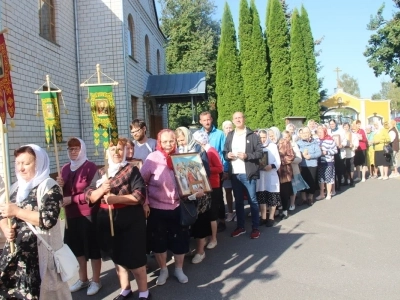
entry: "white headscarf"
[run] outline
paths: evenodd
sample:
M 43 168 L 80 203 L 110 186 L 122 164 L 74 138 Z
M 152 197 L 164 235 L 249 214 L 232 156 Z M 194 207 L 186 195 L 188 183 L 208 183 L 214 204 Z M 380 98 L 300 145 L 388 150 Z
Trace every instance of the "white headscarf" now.
M 196 152 L 195 145 L 196 147 L 196 140 L 194 139 L 192 134 L 188 128 L 184 127 L 179 127 L 178 126 L 177 131 L 178 129 L 182 131 L 185 138 L 186 144 L 185 146 L 179 146 L 178 149 L 179 153 L 187 153 Z
M 276 142 L 272 141 L 270 141 L 276 144 L 278 144 L 279 141 L 281 137 L 281 134 L 279 128 L 275 127 L 272 127 L 268 130 L 274 132 L 274 137 L 275 135 Z
M 122 159 L 123 160 L 119 163 L 114 163 L 112 159 L 112 155 L 110 151 L 111 145 L 107 150 L 108 164 L 108 168 L 107 172 L 108 174 L 108 178 L 111 178 L 115 176 L 116 174 L 120 169 L 121 168 L 128 164 L 127 160 L 126 162 L 126 157 L 127 149 L 125 145 Z M 97 180 L 96 183 L 96 187 L 99 187 L 106 179 L 106 175 L 104 174 L 101 179 Z
M 74 139 L 77 139 L 80 143 L 80 151 L 76 159 L 74 160 L 71 159 L 69 152 L 67 152 L 69 158 L 71 162 L 70 166 L 70 170 L 73 171 L 77 170 L 80 166 L 81 166 L 88 160 L 86 152 L 86 146 L 83 140 L 80 139 L 75 137 Z
M 27 197 L 29 193 L 33 188 L 37 186 L 43 181 L 48 178 L 50 173 L 49 162 L 49 158 L 45 150 L 38 146 L 33 144 L 26 145 L 27 146 L 31 147 L 35 153 L 36 157 L 35 162 L 36 165 L 35 170 L 35 175 L 30 181 L 26 182 L 21 176 L 16 167 L 16 176 L 18 180 L 18 190 L 16 198 L 16 202 L 19 203 L 23 201 Z

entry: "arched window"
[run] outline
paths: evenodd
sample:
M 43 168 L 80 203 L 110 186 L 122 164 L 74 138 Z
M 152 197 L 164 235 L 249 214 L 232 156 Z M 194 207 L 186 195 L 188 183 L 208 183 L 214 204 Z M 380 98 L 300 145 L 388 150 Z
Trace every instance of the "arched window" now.
M 134 58 L 135 58 L 135 27 L 132 15 L 130 13 L 128 16 L 128 25 L 129 29 L 128 42 L 128 54 Z
M 145 46 L 146 62 L 146 69 L 149 73 L 150 71 L 150 48 L 149 39 L 147 35 L 145 37 Z
M 52 0 L 40 0 L 39 4 L 40 4 L 39 10 L 40 36 L 50 41 L 54 42 L 56 41 L 55 26 L 55 14 L 54 1 Z
M 160 56 L 160 52 L 158 48 L 157 50 L 157 74 L 160 75 L 161 73 L 161 63 L 160 58 L 161 60 Z

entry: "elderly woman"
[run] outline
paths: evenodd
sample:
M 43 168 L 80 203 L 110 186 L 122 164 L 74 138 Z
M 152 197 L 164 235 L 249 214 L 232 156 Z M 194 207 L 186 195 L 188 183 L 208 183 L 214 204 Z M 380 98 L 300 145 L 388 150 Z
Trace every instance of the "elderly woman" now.
M 306 189 L 310 188 L 309 187 L 302 177 L 300 173 L 299 163 L 302 161 L 302 158 L 300 150 L 297 144 L 292 138 L 289 131 L 283 131 L 282 134 L 282 138 L 290 142 L 294 152 L 295 156 L 295 158 L 291 164 L 293 172 L 293 177 L 291 182 L 293 191 L 293 193 L 290 197 L 290 203 L 289 210 L 291 211 L 295 210 L 295 201 L 297 192 Z
M 374 158 L 374 150 L 373 139 L 375 132 L 372 130 L 373 126 L 371 125 L 367 125 L 366 128 L 366 134 L 368 142 L 368 145 L 366 153 L 366 164 L 370 174 L 369 178 L 373 179 L 377 178 L 377 168 L 375 168 L 374 163 L 375 165 Z
M 198 214 L 198 218 L 191 228 L 192 234 L 196 241 L 196 253 L 191 262 L 195 264 L 202 262 L 205 257 L 205 253 L 204 249 L 206 242 L 206 237 L 211 235 L 212 237 L 210 242 L 211 244 L 210 248 L 214 248 L 216 245 L 216 234 L 217 226 L 216 222 L 218 214 L 218 201 L 217 199 L 213 206 L 214 199 L 212 197 L 211 204 L 211 209 Z M 214 158 L 211 166 L 206 150 L 198 143 L 189 130 L 185 127 L 178 127 L 176 131 L 177 142 L 179 146 L 179 153 L 192 153 L 196 152 L 200 154 L 204 167 L 207 173 L 207 177 L 216 185 L 215 181 L 219 180 L 219 175 L 222 170 L 222 164 L 218 164 Z M 203 177 L 200 173 L 197 177 Z M 213 233 L 213 226 L 214 228 L 214 236 L 212 236 Z
M 319 144 L 321 151 L 322 155 L 319 159 L 318 170 L 318 180 L 320 187 L 320 195 L 315 200 L 321 200 L 325 199 L 330 200 L 331 198 L 332 187 L 335 182 L 335 178 L 334 155 L 338 152 L 337 147 L 335 142 L 332 137 L 328 135 L 328 132 L 326 128 L 318 128 L 317 133 L 319 140 Z M 327 194 L 325 198 L 324 188 L 326 184 L 326 192 Z
M 344 185 L 350 184 L 351 187 L 355 187 L 353 178 L 355 165 L 354 164 L 355 152 L 359 145 L 359 140 L 357 134 L 353 132 L 353 129 L 357 129 L 349 126 L 351 125 L 347 122 L 343 124 L 343 130 L 344 130 L 347 143 L 342 149 L 341 154 L 345 161 L 345 181 Z
M 399 175 L 398 169 L 397 171 L 399 159 L 398 160 L 399 146 L 399 133 L 397 129 L 396 122 L 395 120 L 391 120 L 389 123 L 389 131 L 388 131 L 390 138 L 390 144 L 393 150 L 392 159 L 392 167 L 393 169 L 391 175 L 388 177 L 393 178 L 400 176 Z
M 20 147 L 14 151 L 17 182 L 12 185 L 10 192 L 10 203 L 5 203 L 3 197 L 0 206 L 1 216 L 0 226 L 7 240 L 6 244 L 0 259 L 0 295 L 2 299 L 72 299 L 67 283 L 62 282 L 61 277 L 57 272 L 51 254 L 41 242 L 38 246 L 37 238 L 26 223 L 34 225 L 42 236 L 55 251 L 62 247 L 62 240 L 60 226 L 58 219 L 63 198 L 61 189 L 54 180 L 50 178 L 49 158 L 46 152 L 37 145 L 30 144 Z M 11 255 L 10 248 L 10 242 L 15 242 L 15 252 Z M 7 218 L 11 218 L 12 228 L 8 227 Z
M 299 138 L 297 134 L 296 133 L 296 128 L 294 124 L 290 123 L 286 125 L 286 131 L 288 131 L 293 142 L 296 142 L 298 139 Z
M 293 177 L 293 170 L 291 164 L 295 160 L 295 155 L 292 147 L 290 141 L 281 138 L 281 133 L 277 127 L 271 127 L 268 132 L 270 140 L 277 144 L 280 157 L 281 165 L 278 171 L 280 186 L 280 195 L 282 207 L 281 219 L 287 219 L 289 216 L 288 211 L 290 203 L 290 197 L 293 193 L 293 190 L 291 182 Z M 288 132 L 285 133 L 288 134 Z
M 148 230 L 151 250 L 155 253 L 156 260 L 160 268 L 160 274 L 156 281 L 156 285 L 164 285 L 169 276 L 167 265 L 167 249 L 173 253 L 175 262 L 175 270 L 174 274 L 180 283 L 188 283 L 188 278 L 182 270 L 185 253 L 189 252 L 189 241 L 190 237 L 188 228 L 180 226 L 180 199 L 179 192 L 173 169 L 171 154 L 176 153 L 176 137 L 174 131 L 167 129 L 163 129 L 158 133 L 156 151 L 149 154 L 141 169 L 141 173 L 144 180 L 147 185 L 148 195 L 148 201 L 150 208 L 150 215 L 148 219 Z M 195 196 L 202 197 L 204 194 L 201 190 L 195 193 Z
M 316 189 L 316 181 L 317 171 L 318 159 L 321 155 L 321 150 L 317 141 L 312 138 L 310 129 L 308 127 L 304 127 L 302 131 L 301 139 L 297 141 L 297 143 L 302 154 L 302 162 L 300 163 L 301 171 L 301 175 L 308 185 L 310 187 L 302 192 L 302 204 L 307 203 L 312 206 L 314 202 L 314 196 Z
M 375 121 L 374 124 L 375 129 L 375 133 L 373 139 L 374 151 L 375 149 L 374 157 L 375 167 L 379 168 L 380 174 L 379 179 L 385 180 L 389 179 L 388 174 L 388 169 L 392 164 L 391 160 L 391 156 L 385 154 L 383 149 L 386 144 L 390 143 L 390 137 L 387 129 L 383 127 L 379 121 Z M 387 126 L 388 128 L 388 123 Z
M 267 227 L 272 227 L 274 224 L 274 216 L 277 206 L 281 205 L 280 188 L 278 170 L 280 168 L 281 162 L 277 145 L 268 139 L 268 131 L 263 129 L 258 132 L 262 144 L 263 152 L 266 152 L 268 156 L 268 165 L 260 165 L 260 177 L 257 181 L 256 190 L 257 199 L 260 205 L 261 219 L 261 224 L 266 224 Z M 269 209 L 269 215 L 267 220 L 267 206 Z
M 126 139 L 120 137 L 115 144 L 112 141 L 107 151 L 108 161 L 108 168 L 102 168 L 96 174 L 90 186 L 85 190 L 86 196 L 86 200 L 92 205 L 96 204 L 100 206 L 97 215 L 97 230 L 99 243 L 103 256 L 110 257 L 115 265 L 117 274 L 120 281 L 121 291 L 119 295 L 113 299 L 117 300 L 121 300 L 132 295 L 129 279 L 126 275 L 127 269 L 132 272 L 137 282 L 139 293 L 139 299 L 148 299 L 150 296 L 147 286 L 146 264 L 147 260 L 146 253 L 146 221 L 145 214 L 147 211 L 147 204 L 145 204 L 146 192 L 146 187 L 138 168 L 126 162 Z M 114 236 L 111 235 L 111 227 L 109 215 L 109 210 L 111 210 L 114 233 Z
M 228 177 L 229 162 L 226 161 L 224 164 L 224 177 L 225 179 L 223 181 L 222 186 L 225 192 L 225 197 L 227 205 L 228 212 L 227 214 L 226 221 L 229 222 L 233 221 L 235 218 L 235 214 L 233 211 L 233 202 L 232 185 L 231 181 Z M 222 129 L 226 137 L 233 129 L 233 124 L 231 121 L 227 120 L 222 123 Z
M 217 245 L 217 221 L 219 214 L 219 201 L 223 199 L 223 195 L 220 178 L 220 175 L 223 171 L 223 167 L 218 153 L 216 149 L 210 146 L 209 142 L 208 135 L 205 131 L 199 130 L 193 133 L 193 138 L 196 142 L 200 144 L 202 148 L 206 152 L 209 164 L 210 174 L 209 179 L 212 190 L 211 195 L 211 208 L 210 212 L 211 230 L 211 239 L 207 245 L 207 249 L 214 249 Z
M 64 236 L 64 242 L 69 246 L 79 262 L 79 279 L 70 288 L 71 293 L 87 287 L 87 295 L 93 295 L 97 293 L 102 286 L 100 282 L 101 260 L 101 255 L 97 240 L 96 229 L 94 222 L 93 223 L 97 209 L 93 210 L 86 201 L 84 191 L 91 183 L 97 171 L 97 167 L 94 163 L 89 161 L 86 155 L 86 146 L 83 140 L 74 137 L 68 140 L 67 144 L 68 146 L 67 152 L 70 162 L 63 166 L 61 173 L 61 177 L 57 177 L 57 182 L 63 190 L 66 218 L 66 224 Z M 87 262 L 90 258 L 91 262 L 93 276 L 91 281 L 88 280 L 87 267 Z

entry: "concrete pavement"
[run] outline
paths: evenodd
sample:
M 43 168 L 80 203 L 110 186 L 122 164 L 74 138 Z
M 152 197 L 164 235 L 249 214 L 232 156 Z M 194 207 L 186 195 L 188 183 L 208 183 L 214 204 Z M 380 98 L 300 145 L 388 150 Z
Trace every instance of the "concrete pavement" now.
M 170 277 L 164 286 L 156 286 L 155 281 L 158 274 L 157 265 L 154 259 L 149 260 L 150 269 L 148 275 L 149 287 L 154 299 L 210 300 L 217 299 L 400 299 L 400 240 L 399 236 L 400 220 L 399 214 L 400 208 L 400 179 L 391 179 L 386 181 L 371 179 L 363 183 L 357 183 L 355 188 L 349 188 L 331 199 L 316 202 L 312 207 L 304 206 L 297 207 L 289 219 L 279 222 L 272 228 L 261 227 L 261 237 L 257 241 L 249 238 L 251 225 L 250 218 L 246 218 L 247 234 L 231 239 L 230 234 L 236 223 L 228 223 L 228 230 L 218 235 L 218 246 L 212 250 L 206 250 L 206 259 L 200 264 L 192 265 L 190 256 L 185 260 L 184 271 L 189 278 L 188 284 L 180 284 L 173 276 L 173 261 L 169 267 Z M 112 299 L 119 294 L 119 285 L 113 264 L 109 261 L 102 264 L 102 289 L 95 296 L 86 296 L 86 289 L 73 293 L 73 299 Z M 136 284 L 132 277 L 132 289 L 136 292 Z M 139 293 L 135 292 L 131 299 L 137 299 Z M 69 282 L 75 282 L 77 277 Z

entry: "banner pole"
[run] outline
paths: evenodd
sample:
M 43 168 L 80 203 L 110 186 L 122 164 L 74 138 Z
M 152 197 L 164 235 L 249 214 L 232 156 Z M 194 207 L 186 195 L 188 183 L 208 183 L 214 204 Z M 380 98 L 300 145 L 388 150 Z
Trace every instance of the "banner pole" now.
M 6 125 L 1 122 L 0 123 L 0 131 L 2 148 L 3 162 L 4 179 L 5 191 L 4 190 L 5 196 L 5 203 L 8 204 L 9 202 L 9 183 L 8 179 L 9 177 L 8 170 L 6 162 L 6 155 L 8 158 L 7 151 L 5 145 L 5 136 L 4 138 L 5 133 L 4 126 Z M 13 253 L 15 252 L 15 246 L 14 242 L 10 241 L 10 252 Z M 12 226 L 10 218 L 7 218 L 7 223 L 9 228 L 13 227 Z
M 114 230 L 113 221 L 112 210 L 111 205 L 108 204 L 109 215 L 111 234 L 111 236 L 114 236 Z M 108 175 L 108 162 L 107 151 L 108 150 L 104 149 L 104 154 L 105 168 L 107 179 L 109 178 Z M 100 64 L 96 64 L 97 80 L 98 84 L 101 84 L 101 73 Z

